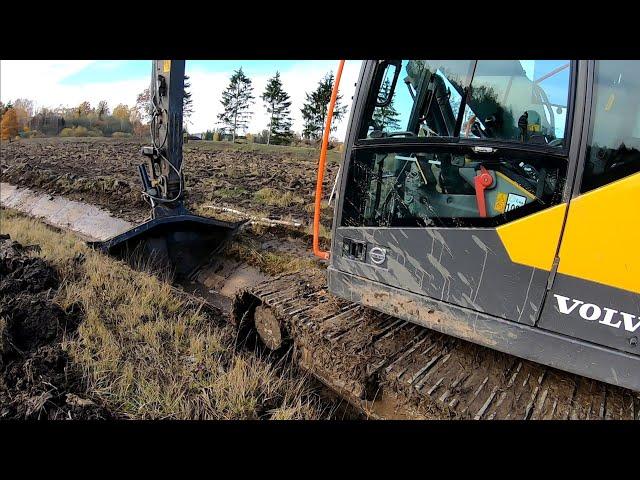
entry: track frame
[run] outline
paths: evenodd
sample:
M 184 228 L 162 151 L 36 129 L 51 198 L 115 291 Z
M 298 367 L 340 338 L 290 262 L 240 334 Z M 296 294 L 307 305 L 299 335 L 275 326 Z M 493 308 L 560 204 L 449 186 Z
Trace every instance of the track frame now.
M 359 303 L 383 312 L 418 324 L 445 334 L 468 340 L 499 351 L 572 373 L 635 391 L 640 391 L 640 357 L 535 327 L 506 320 L 462 307 L 450 304 L 337 270 L 329 266 L 328 273 L 329 291 L 352 302 Z

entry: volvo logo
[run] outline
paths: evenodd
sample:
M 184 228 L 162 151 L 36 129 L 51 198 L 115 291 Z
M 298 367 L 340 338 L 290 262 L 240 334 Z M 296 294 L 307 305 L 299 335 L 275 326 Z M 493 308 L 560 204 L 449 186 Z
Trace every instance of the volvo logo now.
M 370 250 L 369 255 L 372 263 L 379 265 L 383 264 L 386 259 L 386 251 L 384 248 L 378 247 L 374 247 Z
M 601 307 L 595 304 L 590 303 L 560 295 L 554 294 L 557 300 L 558 307 L 558 311 L 565 315 L 569 315 L 573 312 L 577 313 L 580 317 L 586 321 L 596 321 L 600 324 L 619 329 L 622 325 L 626 331 L 634 333 L 640 326 L 640 319 L 635 315 L 606 307 Z

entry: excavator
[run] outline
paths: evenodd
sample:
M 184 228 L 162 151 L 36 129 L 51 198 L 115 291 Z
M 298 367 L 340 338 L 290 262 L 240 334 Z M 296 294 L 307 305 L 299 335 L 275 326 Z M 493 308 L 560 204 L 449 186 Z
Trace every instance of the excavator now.
M 320 249 L 319 231 L 326 156 L 332 117 L 345 60 L 339 64 L 326 121 L 318 169 L 313 228 L 313 253 L 327 263 L 327 269 L 283 275 L 237 292 L 230 321 L 242 332 L 254 334 L 269 351 L 292 351 L 297 364 L 372 418 L 563 419 L 640 419 L 640 257 L 637 244 L 640 222 L 640 61 L 592 60 L 363 60 L 351 108 L 342 164 L 338 173 L 330 251 Z M 153 60 L 152 89 L 151 146 L 142 150 L 148 161 L 139 167 L 143 195 L 153 210 L 150 221 L 95 246 L 112 253 L 134 250 L 170 265 L 177 275 L 187 275 L 214 252 L 221 252 L 242 224 L 199 217 L 185 210 L 182 165 L 182 116 L 184 61 Z

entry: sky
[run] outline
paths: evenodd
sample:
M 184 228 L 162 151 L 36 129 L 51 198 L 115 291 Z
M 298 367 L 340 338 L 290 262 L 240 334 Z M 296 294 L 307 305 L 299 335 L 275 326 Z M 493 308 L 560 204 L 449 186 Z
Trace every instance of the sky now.
M 138 94 L 149 86 L 151 74 L 151 60 L 78 60 L 40 61 L 0 60 L 0 100 L 5 102 L 19 98 L 33 99 L 37 107 L 75 106 L 86 100 L 94 106 L 101 100 L 106 100 L 112 110 L 119 103 L 134 105 Z M 218 113 L 222 111 L 220 101 L 222 92 L 228 84 L 232 72 L 240 67 L 253 82 L 255 102 L 252 108 L 253 112 L 248 131 L 256 133 L 268 127 L 268 115 L 260 97 L 268 80 L 278 69 L 285 91 L 291 96 L 291 109 L 294 131 L 302 132 L 302 117 L 300 111 L 305 99 L 305 93 L 314 90 L 322 77 L 330 71 L 336 72 L 339 60 L 228 60 L 220 61 L 186 60 L 186 74 L 190 77 L 193 111 L 188 127 L 190 132 L 199 133 L 216 126 Z M 361 61 L 348 60 L 345 64 L 339 90 L 344 104 L 350 106 L 360 68 Z M 340 140 L 344 140 L 348 119 L 348 114 L 337 126 L 335 136 Z

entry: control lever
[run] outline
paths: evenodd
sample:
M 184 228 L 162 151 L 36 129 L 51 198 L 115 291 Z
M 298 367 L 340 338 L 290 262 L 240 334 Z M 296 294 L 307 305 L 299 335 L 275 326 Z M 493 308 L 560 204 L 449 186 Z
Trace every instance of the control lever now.
M 486 201 L 485 196 L 485 190 L 491 188 L 494 184 L 494 178 L 485 167 L 481 165 L 479 172 L 474 178 L 474 184 L 475 190 L 478 209 L 480 216 L 484 218 L 487 217 Z

